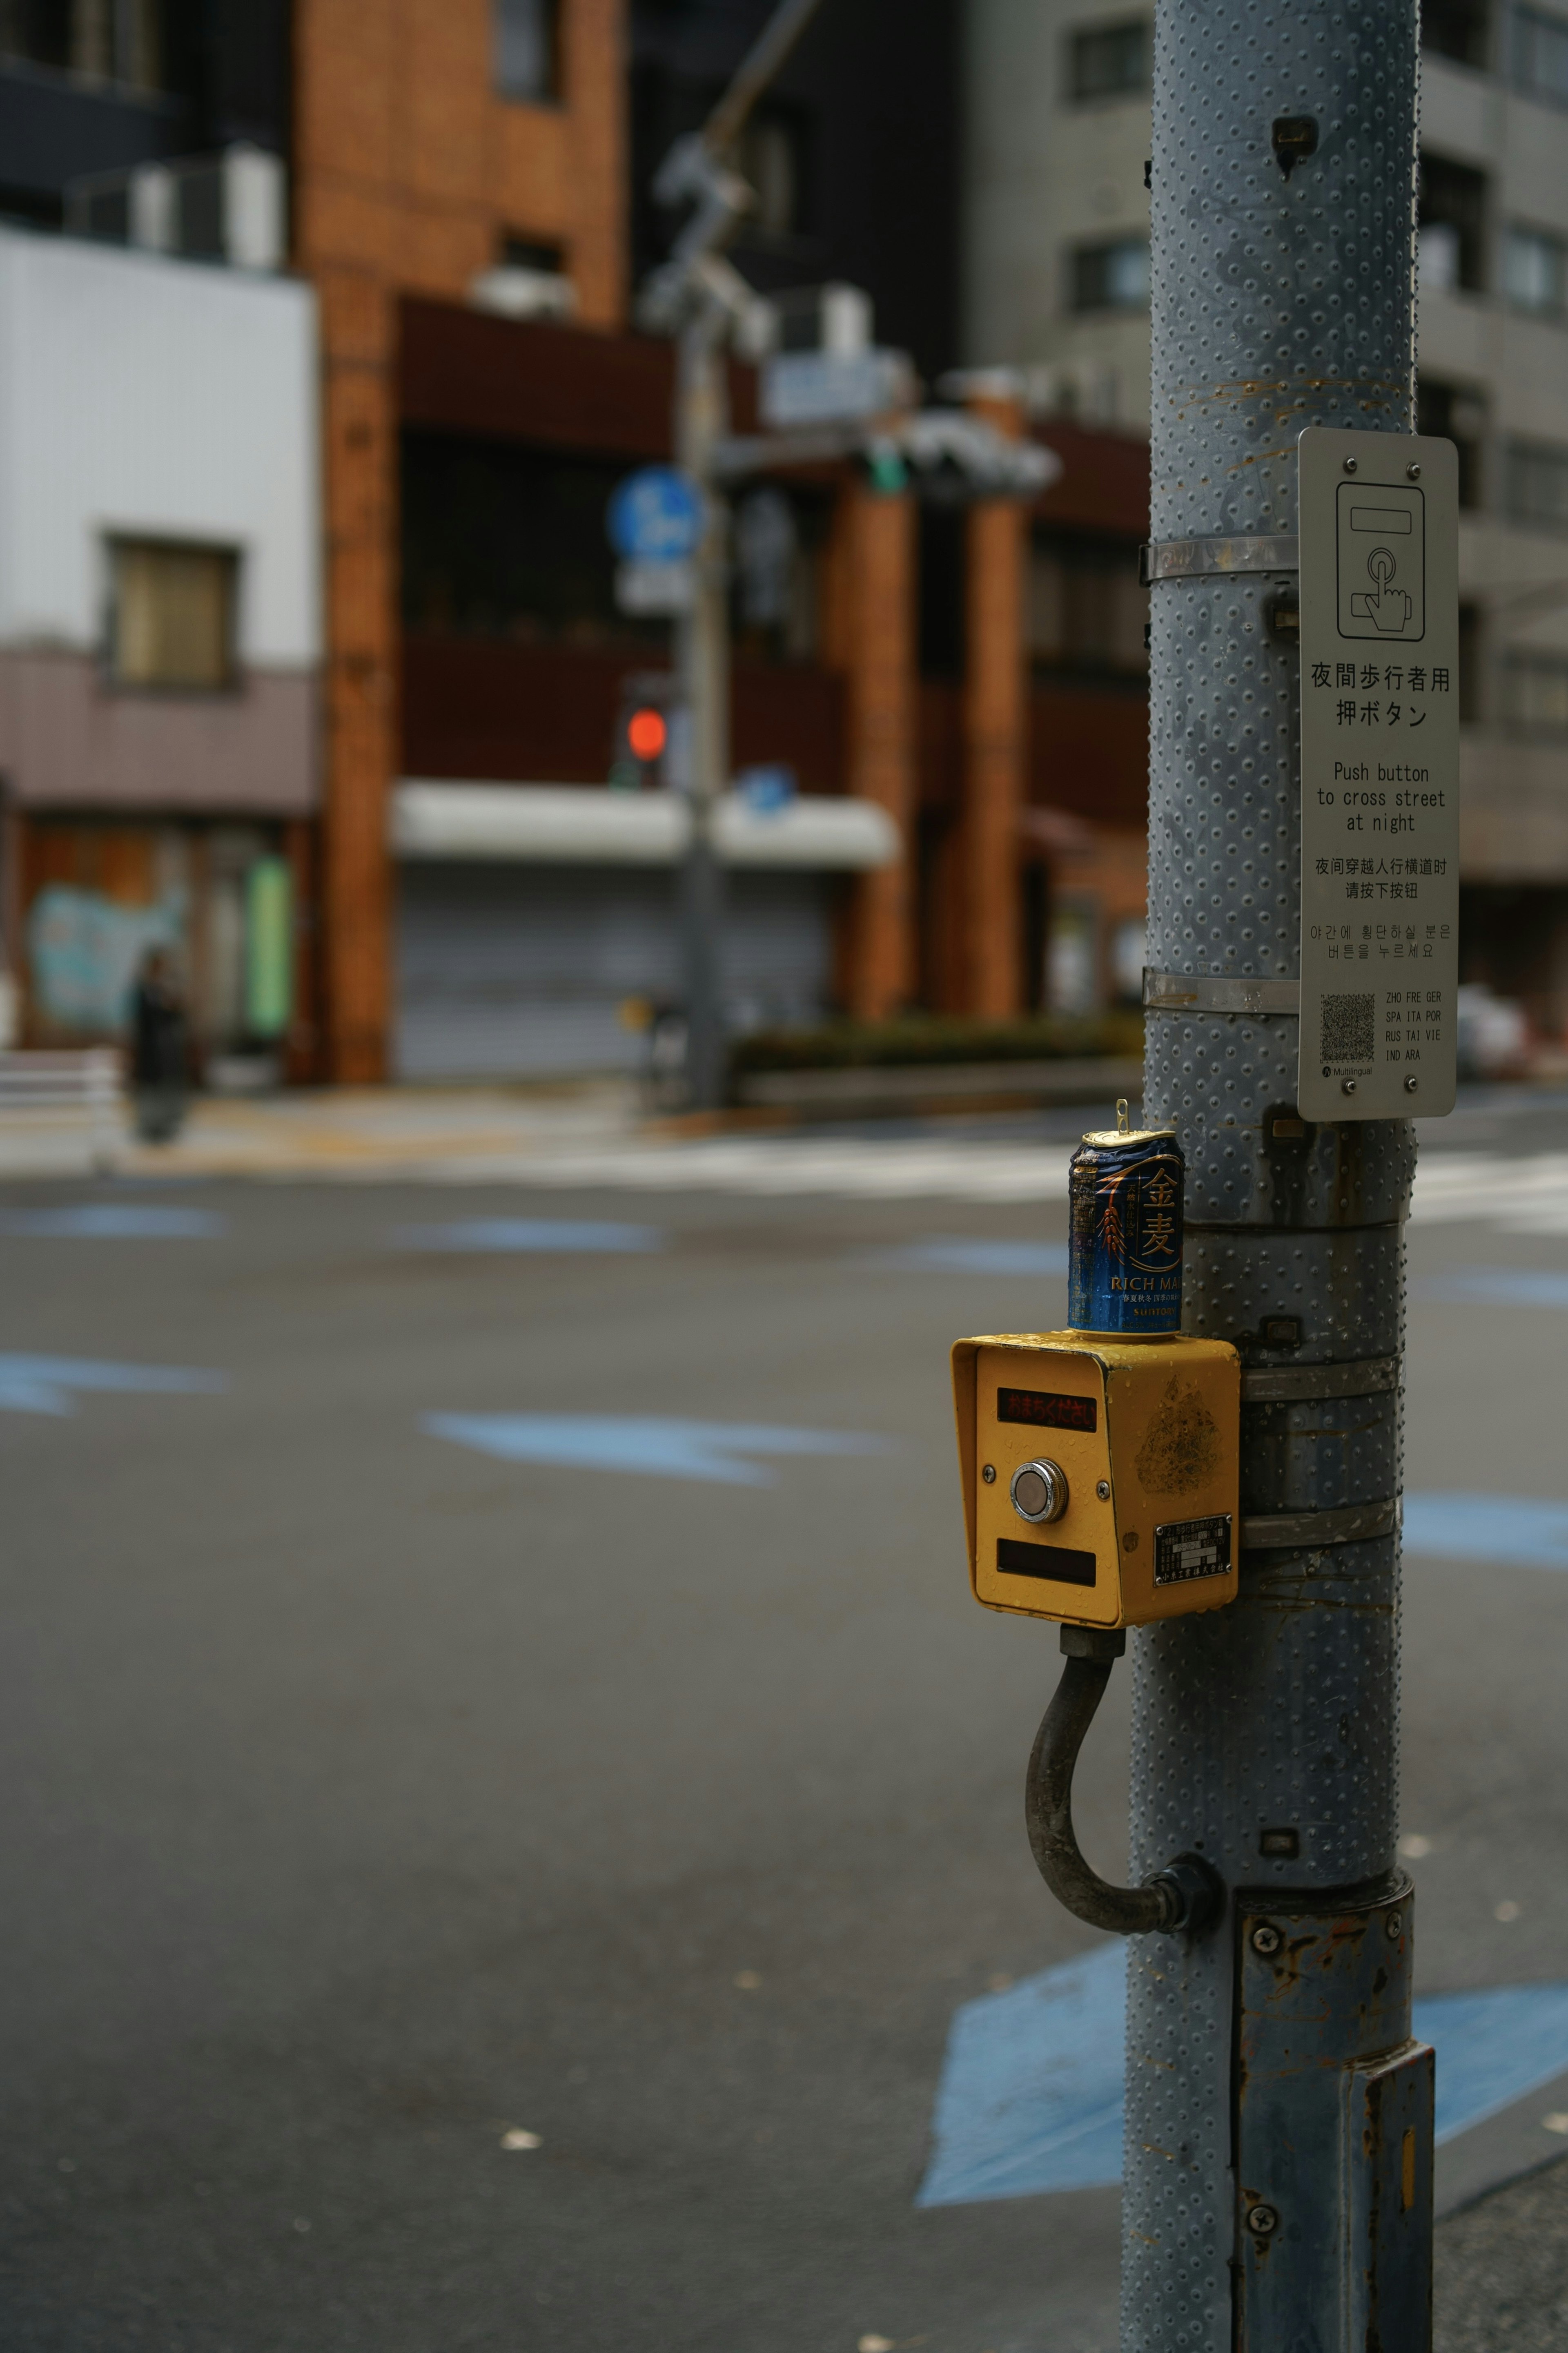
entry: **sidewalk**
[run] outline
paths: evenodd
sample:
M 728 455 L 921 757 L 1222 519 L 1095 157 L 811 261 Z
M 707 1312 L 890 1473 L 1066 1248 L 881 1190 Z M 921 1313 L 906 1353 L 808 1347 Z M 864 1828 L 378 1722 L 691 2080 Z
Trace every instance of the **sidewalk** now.
M 215 1177 L 587 1187 L 1015 1201 L 1065 1198 L 1070 1143 L 994 1136 L 961 1118 L 863 1134 L 830 1134 L 752 1113 L 689 1120 L 644 1121 L 634 1085 L 612 1080 L 571 1082 L 551 1088 L 323 1090 L 255 1101 L 200 1099 L 181 1137 L 168 1146 L 141 1146 L 127 1133 L 109 1170 L 94 1166 L 92 1139 L 83 1125 L 0 1123 L 0 1179 L 105 1176 L 174 1181 Z
M 1010 1203 L 1066 1201 L 1068 1163 L 1082 1113 L 1048 1113 L 1037 1120 L 947 1115 L 848 1123 L 831 1128 L 746 1111 L 701 1118 L 645 1119 L 638 1090 L 626 1080 L 597 1079 L 536 1086 L 316 1090 L 258 1099 L 200 1098 L 174 1144 L 153 1148 L 136 1142 L 122 1113 L 120 1140 L 108 1165 L 90 1123 L 69 1113 L 0 1114 L 0 1181 L 118 1178 L 174 1183 L 211 1178 L 598 1188 Z M 1568 1235 L 1568 1151 L 1498 1149 L 1527 1139 L 1522 1129 L 1500 1134 L 1481 1108 L 1471 1124 L 1490 1147 L 1442 1149 L 1440 1122 L 1425 1136 L 1411 1213 L 1415 1225 L 1474 1221 L 1507 1234 Z
M 636 1092 L 626 1081 L 565 1082 L 558 1088 L 421 1090 L 392 1087 L 310 1091 L 257 1099 L 197 1097 L 182 1134 L 169 1146 L 140 1145 L 124 1115 L 112 1173 L 137 1177 L 261 1176 L 419 1177 L 505 1176 L 549 1154 L 631 1142 L 640 1124 Z M 84 1124 L 68 1116 L 27 1115 L 0 1122 L 0 1179 L 93 1175 L 92 1139 Z

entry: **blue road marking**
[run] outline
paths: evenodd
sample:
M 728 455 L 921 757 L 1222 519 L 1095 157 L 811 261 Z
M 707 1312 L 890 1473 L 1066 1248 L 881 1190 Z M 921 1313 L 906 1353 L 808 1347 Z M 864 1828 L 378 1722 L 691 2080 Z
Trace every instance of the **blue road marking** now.
M 1548 1983 L 1487 1989 L 1427 1997 L 1414 2003 L 1414 2031 L 1436 2051 L 1436 2139 L 1445 2143 L 1568 2070 L 1568 1983 Z
M 915 2203 L 928 2207 L 1113 2185 L 1121 2180 L 1126 1948 L 1117 1943 L 960 2006 L 953 2018 L 933 2118 L 933 2151 Z M 1445 2143 L 1568 2071 L 1568 1983 L 1506 1987 L 1427 1997 L 1414 2005 L 1414 2031 L 1436 2051 L 1436 2140 Z
M 1404 1505 L 1404 1549 L 1408 1553 L 1451 1558 L 1479 1559 L 1503 1565 L 1568 1571 L 1568 1502 L 1469 1493 L 1420 1492 L 1405 1495 Z
M 1066 1276 L 1068 1271 L 1068 1246 L 1062 1244 L 937 1236 L 861 1258 L 860 1264 L 889 1271 L 933 1271 L 1030 1277 Z
M 216 1239 L 227 1231 L 227 1219 L 215 1213 L 192 1208 L 127 1202 L 100 1202 L 48 1208 L 0 1211 L 0 1236 L 49 1239 L 120 1240 Z
M 826 1431 L 748 1424 L 718 1424 L 664 1418 L 489 1413 L 433 1413 L 422 1418 L 426 1432 L 505 1461 L 757 1486 L 775 1482 L 775 1472 L 745 1458 L 753 1454 L 788 1456 L 864 1456 L 891 1451 L 897 1442 L 879 1435 L 840 1430 Z
M 187 1368 L 145 1366 L 29 1355 L 0 1354 L 0 1410 L 63 1416 L 75 1413 L 75 1392 L 164 1393 L 216 1393 L 227 1388 L 226 1377 L 220 1373 Z
M 660 1229 L 643 1225 L 608 1221 L 578 1221 L 513 1218 L 494 1218 L 395 1228 L 391 1239 L 400 1247 L 449 1252 L 587 1253 L 641 1253 L 661 1250 L 666 1238 Z
M 1436 1302 L 1468 1302 L 1510 1306 L 1568 1308 L 1568 1271 L 1558 1269 L 1527 1269 L 1478 1266 L 1455 1269 L 1442 1275 L 1425 1280 L 1415 1286 L 1417 1297 Z
M 1114 2184 L 1121 2175 L 1126 1951 L 1118 1944 L 1100 1949 L 961 2006 L 953 2016 L 933 2119 L 933 2153 L 915 2204 L 926 2207 Z

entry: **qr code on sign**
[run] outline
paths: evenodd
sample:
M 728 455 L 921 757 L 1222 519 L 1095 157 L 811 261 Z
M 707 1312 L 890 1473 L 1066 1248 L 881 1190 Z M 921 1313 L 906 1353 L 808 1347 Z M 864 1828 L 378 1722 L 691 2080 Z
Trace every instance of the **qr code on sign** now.
M 1350 994 L 1326 994 L 1321 1000 L 1321 1059 L 1326 1062 L 1372 1062 L 1375 1054 L 1374 1021 L 1375 998 L 1373 993 Z

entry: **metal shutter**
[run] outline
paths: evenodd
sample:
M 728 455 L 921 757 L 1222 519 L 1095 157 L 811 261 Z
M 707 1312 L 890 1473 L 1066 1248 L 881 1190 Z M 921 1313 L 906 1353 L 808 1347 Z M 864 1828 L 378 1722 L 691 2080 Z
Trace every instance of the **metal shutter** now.
M 670 871 L 443 861 L 404 865 L 398 879 L 395 1051 L 396 1075 L 408 1080 L 491 1079 L 635 1069 L 641 1039 L 619 1019 L 626 997 L 678 1001 L 680 973 L 676 909 L 679 877 Z M 825 1010 L 830 981 L 833 879 L 810 872 L 731 871 L 726 877 L 724 967 L 731 1018 L 742 1026 L 814 1020 Z

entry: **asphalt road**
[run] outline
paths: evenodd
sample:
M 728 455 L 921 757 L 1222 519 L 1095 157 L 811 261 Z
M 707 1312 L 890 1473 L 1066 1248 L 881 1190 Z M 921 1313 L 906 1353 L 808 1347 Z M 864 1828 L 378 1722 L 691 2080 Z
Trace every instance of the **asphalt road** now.
M 174 1240 L 0 1234 L 0 1351 L 86 1364 L 197 1368 L 227 1385 L 163 1393 L 75 1387 L 0 1413 L 3 1599 L 0 2343 L 18 2353 L 850 2353 L 866 2337 L 936 2353 L 1096 2353 L 1115 2344 L 1116 2193 L 1101 2189 L 917 2211 L 935 2086 L 955 2004 L 1093 1944 L 1039 1888 L 1020 1830 L 1019 1775 L 1057 1665 L 1052 1634 L 976 1610 L 963 1569 L 944 1360 L 958 1333 L 1061 1322 L 1061 1280 L 890 1269 L 876 1255 L 931 1236 L 1063 1240 L 1062 1208 L 352 1184 L 5 1187 L 0 1212 L 93 1202 L 186 1206 L 226 1228 Z M 1568 1977 L 1568 1576 L 1541 1568 L 1420 1557 L 1407 1568 L 1405 1820 L 1420 1836 L 1418 1981 L 1432 1990 Z M 1568 1311 L 1427 1297 L 1454 1267 L 1568 1272 L 1568 1239 L 1467 1222 L 1415 1229 L 1406 1486 L 1568 1498 L 1563 1380 Z M 1443 2342 L 1458 2349 L 1563 2344 L 1568 2314 L 1568 2174 L 1559 2168 L 1445 2224 Z M 649 1416 L 884 1440 L 877 1452 L 751 1452 L 763 1483 L 498 1459 L 426 1428 L 426 1416 Z M 632 1220 L 661 1229 L 663 1248 L 607 1255 L 453 1253 L 393 1230 L 482 1217 Z M 1084 1844 L 1112 1873 L 1123 1859 L 1125 1710 L 1116 1686 L 1079 1775 Z M 1453 1126 L 1455 1145 L 1513 1155 L 1568 1148 L 1568 1110 L 1480 1110 Z M 1476 2284 L 1495 2274 L 1521 2313 L 1493 2335 Z

